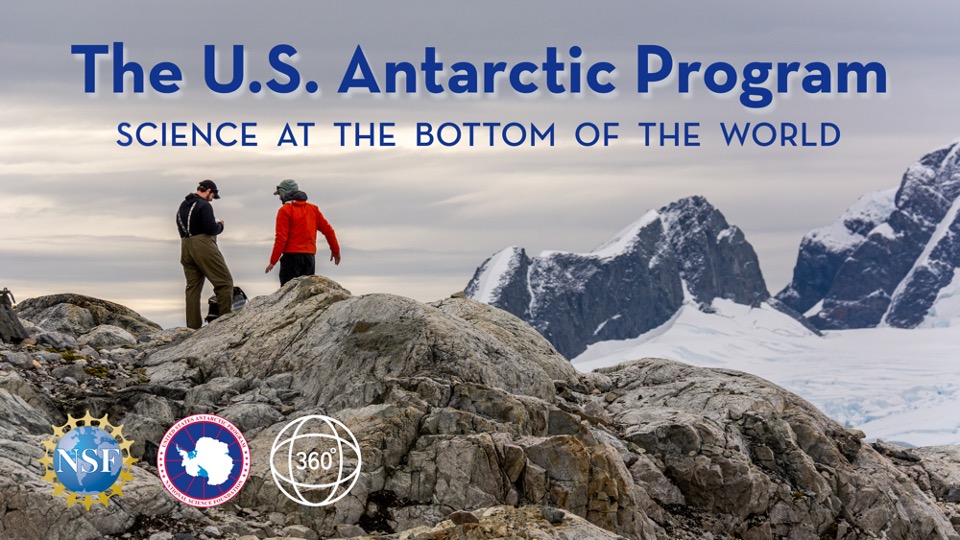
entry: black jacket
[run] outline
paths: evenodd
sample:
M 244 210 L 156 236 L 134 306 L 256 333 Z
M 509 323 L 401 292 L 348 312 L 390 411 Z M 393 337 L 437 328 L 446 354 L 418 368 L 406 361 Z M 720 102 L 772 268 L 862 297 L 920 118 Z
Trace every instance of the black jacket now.
M 202 234 L 215 236 L 223 232 L 223 225 L 216 222 L 212 206 L 209 202 L 192 192 L 185 197 L 179 208 L 176 221 L 179 233 L 181 238 Z M 188 226 L 189 234 L 184 231 Z M 191 206 L 193 210 L 191 215 Z

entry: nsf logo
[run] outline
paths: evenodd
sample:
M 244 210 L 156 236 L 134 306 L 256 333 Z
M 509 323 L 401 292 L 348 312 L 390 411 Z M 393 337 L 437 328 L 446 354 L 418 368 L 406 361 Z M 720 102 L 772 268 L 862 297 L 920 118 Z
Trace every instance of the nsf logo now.
M 307 506 L 318 507 L 334 504 L 348 494 L 359 478 L 361 467 L 361 451 L 356 439 L 350 430 L 338 420 L 320 415 L 312 415 L 299 418 L 287 424 L 276 436 L 271 452 L 270 462 L 273 478 L 280 491 L 292 500 Z
M 67 423 L 61 426 L 53 426 L 54 434 L 49 440 L 44 441 L 45 455 L 39 461 L 45 468 L 44 480 L 54 485 L 53 496 L 62 495 L 67 499 L 68 508 L 79 501 L 88 511 L 93 504 L 98 503 L 108 506 L 110 496 L 123 496 L 122 487 L 125 482 L 133 479 L 130 469 L 135 460 L 130 454 L 130 448 L 133 442 L 123 437 L 122 426 L 111 426 L 106 415 L 101 418 L 93 417 L 88 410 L 82 418 L 68 417 Z

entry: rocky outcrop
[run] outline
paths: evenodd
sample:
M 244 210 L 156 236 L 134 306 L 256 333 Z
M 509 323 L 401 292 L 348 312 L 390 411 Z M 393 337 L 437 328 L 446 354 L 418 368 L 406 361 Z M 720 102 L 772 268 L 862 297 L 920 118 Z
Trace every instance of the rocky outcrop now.
M 29 338 L 29 335 L 17 316 L 13 309 L 14 298 L 12 292 L 5 288 L 0 291 L 0 341 L 8 343 L 20 343 L 25 339 Z
M 952 501 L 960 491 L 960 464 L 949 448 L 923 453 L 864 442 L 799 398 L 761 379 L 738 372 L 697 368 L 669 361 L 645 359 L 591 374 L 579 374 L 545 339 L 513 315 L 458 295 L 429 305 L 390 295 L 354 296 L 329 279 L 302 277 L 195 332 L 174 330 L 142 337 L 135 349 L 100 350 L 96 365 L 143 375 L 137 382 L 107 391 L 92 377 L 77 387 L 64 385 L 49 374 L 72 365 L 62 353 L 6 346 L 0 368 L 0 535 L 21 538 L 95 538 L 106 534 L 145 538 L 157 530 L 227 538 L 272 536 L 447 539 L 460 538 L 601 538 L 662 539 L 745 538 L 848 539 L 872 537 L 960 539 L 949 521 L 958 513 Z M 155 445 L 176 419 L 210 411 L 233 420 L 247 435 L 253 460 L 249 481 L 236 499 L 218 509 L 200 512 L 180 505 L 156 489 Z M 109 415 L 135 442 L 134 489 L 108 508 L 69 509 L 40 478 L 38 443 L 63 413 Z M 364 459 L 359 479 L 348 495 L 330 507 L 310 508 L 289 500 L 274 483 L 268 462 L 272 445 L 288 422 L 307 414 L 325 414 L 341 420 L 356 436 Z
M 476 540 L 496 538 L 524 538 L 570 540 L 621 540 L 625 537 L 599 528 L 576 515 L 549 507 L 531 507 L 495 506 L 474 513 L 467 513 L 467 522 L 458 524 L 456 519 L 448 519 L 433 527 L 422 526 L 406 531 L 401 538 L 408 540 Z M 358 537 L 353 540 L 378 540 L 386 537 L 379 535 Z M 385 538 L 397 538 L 396 534 Z
M 855 204 L 833 225 L 812 231 L 802 240 L 792 282 L 776 296 L 791 308 L 807 314 L 813 324 L 822 329 L 865 328 L 883 324 L 904 328 L 916 327 L 934 313 L 937 300 L 942 293 L 955 294 L 958 286 L 956 269 L 960 266 L 960 146 L 954 143 L 925 156 L 906 170 L 898 189 L 867 195 Z
M 17 306 L 18 316 L 39 328 L 36 338 L 40 343 L 60 348 L 78 348 L 84 345 L 91 345 L 95 347 L 114 347 L 133 344 L 138 337 L 155 333 L 161 330 L 160 326 L 126 307 L 112 302 L 82 295 L 65 293 L 26 299 Z
M 683 501 L 708 532 L 748 538 L 853 538 L 876 537 L 903 538 L 954 538 L 957 534 L 942 513 L 943 489 L 931 490 L 929 482 L 909 482 L 891 457 L 862 441 L 863 433 L 845 430 L 800 398 L 754 376 L 729 370 L 709 370 L 661 360 L 644 360 L 598 371 L 599 376 L 610 377 L 611 388 L 607 410 L 615 424 L 622 427 L 624 441 L 635 444 L 678 489 Z M 930 467 L 943 467 L 942 461 L 929 459 Z M 916 516 L 908 523 L 900 520 L 905 515 Z
M 526 321 L 543 335 L 565 356 L 572 359 L 595 342 L 633 338 L 666 322 L 687 298 L 707 310 L 713 299 L 722 298 L 749 305 L 757 305 L 769 297 L 755 252 L 738 227 L 729 225 L 722 214 L 702 197 L 690 197 L 651 212 L 590 253 L 546 252 L 531 259 L 522 248 L 510 247 L 492 256 L 480 266 L 465 289 L 469 297 L 505 310 Z

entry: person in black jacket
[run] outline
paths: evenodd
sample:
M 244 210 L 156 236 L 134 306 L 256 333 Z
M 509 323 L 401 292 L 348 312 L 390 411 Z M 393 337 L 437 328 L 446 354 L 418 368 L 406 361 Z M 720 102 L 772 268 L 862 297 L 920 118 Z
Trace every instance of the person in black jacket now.
M 186 319 L 188 328 L 199 329 L 202 324 L 200 302 L 204 279 L 208 279 L 214 288 L 220 315 L 224 315 L 232 310 L 233 282 L 232 276 L 217 245 L 216 236 L 222 233 L 224 229 L 223 221 L 216 221 L 210 201 L 220 198 L 217 186 L 212 180 L 207 179 L 200 182 L 195 193 L 187 195 L 179 208 L 176 219 L 181 239 L 181 262 L 186 280 Z

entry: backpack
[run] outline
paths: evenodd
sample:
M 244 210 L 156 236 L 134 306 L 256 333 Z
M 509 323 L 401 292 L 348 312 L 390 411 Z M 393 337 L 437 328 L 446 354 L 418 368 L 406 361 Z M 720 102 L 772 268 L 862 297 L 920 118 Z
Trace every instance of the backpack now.
M 233 299 L 231 307 L 232 311 L 237 311 L 244 307 L 247 302 L 248 298 L 247 296 L 241 288 L 235 286 L 233 290 Z M 208 324 L 220 316 L 220 311 L 215 294 L 208 299 L 208 314 L 205 319 Z

